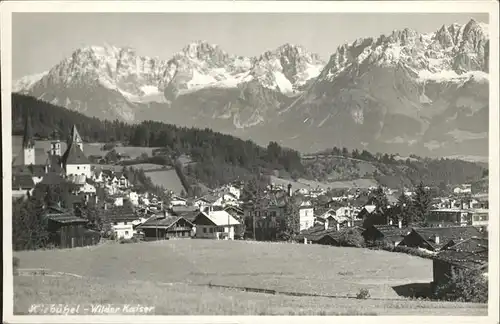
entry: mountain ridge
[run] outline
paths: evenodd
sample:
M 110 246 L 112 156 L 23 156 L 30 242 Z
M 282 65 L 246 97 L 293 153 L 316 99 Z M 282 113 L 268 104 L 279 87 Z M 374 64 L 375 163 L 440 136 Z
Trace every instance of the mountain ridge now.
M 246 57 L 230 54 L 219 47 L 204 41 L 196 41 L 188 44 L 168 60 L 137 55 L 133 49 L 122 49 L 112 46 L 78 50 L 39 79 L 25 78 L 14 88 L 22 93 L 96 117 L 137 122 L 146 119 L 168 121 L 184 126 L 205 127 L 262 143 L 274 140 L 304 152 L 320 150 L 334 145 L 383 151 L 415 150 L 421 155 L 487 155 L 489 39 L 488 26 L 471 19 L 467 24 L 444 25 L 434 32 L 422 34 L 407 28 L 377 37 L 360 38 L 340 45 L 327 61 L 297 45 L 286 44 L 253 57 Z

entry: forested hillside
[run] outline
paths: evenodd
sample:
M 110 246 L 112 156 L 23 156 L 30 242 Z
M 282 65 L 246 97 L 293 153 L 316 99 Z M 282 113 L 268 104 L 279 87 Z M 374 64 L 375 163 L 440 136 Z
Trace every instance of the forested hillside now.
M 487 170 L 478 164 L 457 160 L 420 158 L 416 156 L 407 159 L 387 154 L 373 154 L 367 151 L 349 150 L 345 148 L 333 148 L 327 151 L 302 157 L 297 151 L 291 150 L 272 142 L 265 148 L 244 140 L 207 129 L 186 128 L 154 121 L 146 121 L 139 124 L 129 124 L 117 121 L 111 122 L 88 117 L 76 112 L 44 102 L 28 96 L 13 94 L 12 118 L 14 135 L 21 135 L 24 127 L 23 119 L 26 113 L 30 113 L 35 135 L 41 138 L 52 138 L 55 129 L 63 139 L 67 137 L 72 125 L 76 125 L 84 140 L 90 142 L 121 142 L 126 145 L 157 147 L 165 148 L 163 152 L 169 156 L 171 161 L 182 155 L 189 155 L 194 163 L 183 166 L 183 171 L 192 185 L 198 181 L 212 187 L 238 179 L 244 180 L 260 172 L 270 174 L 277 170 L 283 175 L 293 178 L 303 178 L 325 182 L 359 179 L 376 179 L 379 183 L 392 187 L 411 186 L 423 181 L 426 185 L 444 186 L 478 181 L 487 174 Z

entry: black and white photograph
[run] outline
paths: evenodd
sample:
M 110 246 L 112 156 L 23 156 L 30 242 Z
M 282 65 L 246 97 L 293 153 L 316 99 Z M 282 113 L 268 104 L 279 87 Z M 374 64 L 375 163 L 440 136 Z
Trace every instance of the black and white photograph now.
M 146 1 L 142 2 L 92 1 L 8 1 L 1 4 L 2 139 L 3 182 L 4 320 L 10 323 L 94 321 L 104 317 L 150 320 L 172 316 L 200 316 L 205 324 L 213 316 L 234 323 L 262 320 L 289 322 L 316 316 L 358 317 L 361 322 L 384 316 L 452 316 L 451 322 L 498 323 L 498 177 L 498 3 L 492 1 L 446 2 L 402 2 Z

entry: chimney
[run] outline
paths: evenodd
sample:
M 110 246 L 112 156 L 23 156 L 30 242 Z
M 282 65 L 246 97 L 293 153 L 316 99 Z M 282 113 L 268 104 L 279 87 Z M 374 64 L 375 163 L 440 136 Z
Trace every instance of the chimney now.
M 290 184 L 288 184 L 288 196 L 291 197 L 292 195 L 292 185 Z
M 329 226 L 329 221 L 327 220 L 325 220 L 324 227 L 325 230 L 327 230 Z
M 434 238 L 435 244 L 440 244 L 440 239 L 438 235 L 435 235 L 435 240 Z
M 389 221 L 389 225 L 393 225 L 393 222 L 391 218 Z
M 337 231 L 340 231 L 340 224 L 338 223 L 337 222 L 336 227 Z
M 398 228 L 400 228 L 401 230 L 402 226 L 402 220 L 398 220 Z

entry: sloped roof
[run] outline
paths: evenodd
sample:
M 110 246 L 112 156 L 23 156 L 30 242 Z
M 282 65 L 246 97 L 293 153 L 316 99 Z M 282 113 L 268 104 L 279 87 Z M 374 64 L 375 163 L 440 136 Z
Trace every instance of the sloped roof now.
M 132 221 L 140 218 L 130 206 L 124 205 L 126 206 L 115 206 L 109 209 L 102 212 L 103 218 L 111 222 Z
M 42 184 L 51 185 L 58 185 L 64 182 L 65 181 L 63 177 L 57 173 L 53 172 L 48 172 L 43 178 L 41 182 Z
M 164 217 L 162 216 L 155 216 L 157 215 L 150 217 L 147 221 L 137 227 L 140 228 L 145 228 L 156 227 L 169 228 L 181 219 L 183 219 L 190 224 L 193 225 L 190 221 L 180 216 L 173 216 L 169 215 Z
M 452 264 L 461 267 L 472 269 L 481 269 L 487 266 L 488 262 L 488 251 L 478 252 L 479 253 L 466 252 L 462 252 L 450 250 L 445 250 L 438 253 L 435 257 L 437 260 L 441 260 Z
M 46 211 L 43 216 L 46 218 L 56 222 L 65 224 L 70 223 L 77 223 L 84 224 L 88 222 L 85 218 L 78 217 L 71 212 L 72 211 L 67 210 L 54 206 L 50 206 Z
M 405 236 L 411 232 L 411 228 L 399 228 L 398 226 L 394 225 L 374 225 L 375 228 L 386 237 L 396 237 L 401 236 L 401 237 Z
M 462 241 L 446 249 L 449 250 L 460 252 L 464 252 L 475 253 L 488 251 L 488 240 L 487 238 L 477 237 L 472 237 L 470 238 Z
M 24 174 L 18 175 L 13 174 L 12 177 L 12 189 L 19 189 L 17 188 L 26 189 L 30 189 L 35 187 L 35 185 L 32 177 L 33 176 Z
M 207 202 L 212 203 L 216 202 L 220 197 L 216 195 L 209 194 L 204 196 L 203 196 L 195 200 L 203 200 Z
M 236 220 L 233 216 L 224 210 L 219 210 L 221 211 L 213 211 L 209 213 L 201 212 L 200 213 L 207 217 L 210 220 L 217 226 L 238 225 L 240 224 L 240 222 Z
M 440 247 L 444 245 L 453 240 L 456 243 L 474 237 L 481 237 L 484 235 L 478 228 L 470 226 L 455 226 L 453 227 L 442 227 L 420 228 L 414 228 L 413 230 L 425 240 L 430 244 L 435 247 Z M 439 238 L 439 244 L 435 244 L 435 238 L 436 234 Z
M 91 164 L 91 163 L 77 144 L 73 142 L 71 142 L 68 147 L 66 151 L 62 157 L 62 161 L 64 165 L 73 164 Z
M 73 125 L 70 135 L 69 143 L 83 143 L 83 141 L 75 125 Z

